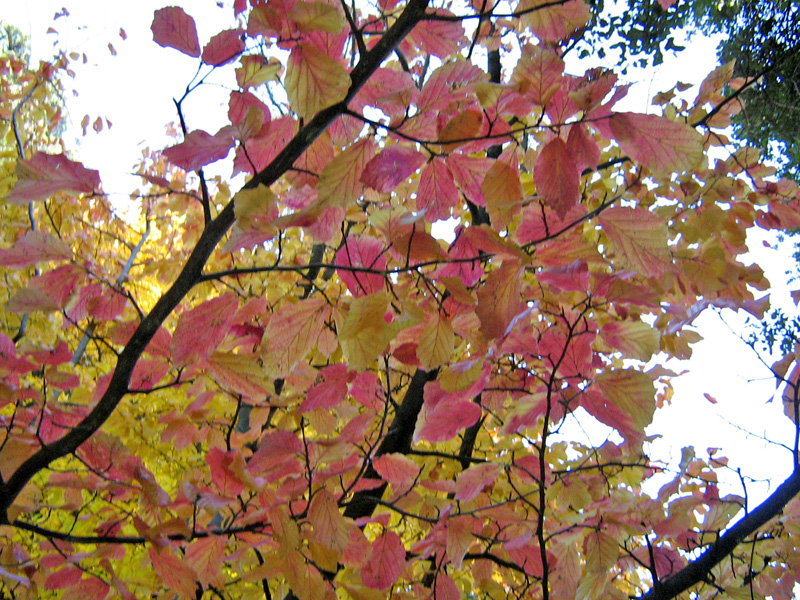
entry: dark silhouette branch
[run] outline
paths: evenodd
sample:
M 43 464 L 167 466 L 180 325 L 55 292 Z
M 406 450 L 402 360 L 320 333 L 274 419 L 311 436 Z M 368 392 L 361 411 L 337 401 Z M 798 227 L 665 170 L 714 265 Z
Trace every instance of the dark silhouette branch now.
M 661 579 L 656 587 L 638 598 L 642 600 L 669 600 L 675 598 L 693 586 L 704 581 L 712 569 L 734 551 L 738 545 L 772 519 L 779 515 L 785 506 L 800 493 L 800 470 L 795 470 L 767 499 L 719 537 L 703 554 L 676 573 L 665 579 Z

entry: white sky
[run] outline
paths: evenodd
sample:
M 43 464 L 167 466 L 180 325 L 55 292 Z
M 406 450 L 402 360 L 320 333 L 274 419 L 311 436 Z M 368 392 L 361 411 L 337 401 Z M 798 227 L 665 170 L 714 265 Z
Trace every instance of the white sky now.
M 114 127 L 97 134 L 90 129 L 86 138 L 67 139 L 68 148 L 88 167 L 100 169 L 105 190 L 121 200 L 142 183 L 138 177 L 126 177 L 146 146 L 157 150 L 171 143 L 165 134 L 167 124 L 177 121 L 172 98 L 179 99 L 197 69 L 197 61 L 172 49 L 161 48 L 153 42 L 150 27 L 154 10 L 170 3 L 164 0 L 140 0 L 136 2 L 45 0 L 5 2 L 2 19 L 19 27 L 30 37 L 33 60 L 51 57 L 56 48 L 87 54 L 87 65 L 76 64 L 74 87 L 81 95 L 66 98 L 74 135 L 80 135 L 80 122 L 85 114 L 110 120 Z M 658 412 L 654 430 L 669 431 L 669 437 L 653 446 L 655 456 L 671 457 L 673 468 L 678 464 L 681 446 L 694 445 L 699 458 L 708 447 L 721 447 L 733 467 L 741 467 L 743 474 L 758 479 L 771 478 L 776 486 L 791 470 L 791 456 L 784 450 L 741 432 L 725 420 L 754 433 L 790 445 L 793 439 L 791 423 L 783 416 L 781 401 L 765 404 L 775 389 L 764 366 L 715 314 L 709 313 L 697 321 L 698 329 L 706 339 L 695 346 L 692 361 L 671 367 L 678 371 L 689 368 L 690 372 L 674 381 L 675 392 L 672 407 Z M 697 84 L 715 65 L 715 42 L 697 35 L 689 49 L 648 72 L 631 71 L 626 79 L 638 81 L 621 108 L 647 113 L 651 96 L 672 87 L 677 80 Z M 228 89 L 209 84 L 190 96 L 184 107 L 189 129 L 200 128 L 213 133 L 226 122 Z M 752 242 L 758 262 L 766 268 L 777 304 L 793 311 L 794 305 L 788 300 L 785 271 L 792 266 L 784 251 L 766 250 L 755 236 Z M 196 20 L 201 46 L 225 25 L 233 25 L 232 10 L 209 0 L 180 2 Z M 769 493 L 769 484 L 748 489 L 753 504 Z M 726 310 L 725 318 L 736 331 L 742 331 L 743 317 Z M 65 3 L 71 16 L 51 21 Z M 736 473 L 731 473 L 731 492 L 741 492 Z M 702 397 L 707 392 L 720 402 L 714 406 Z M 120 27 L 126 31 L 127 41 L 120 38 Z M 118 56 L 112 56 L 108 44 L 114 47 Z M 51 25 L 58 33 L 45 33 Z

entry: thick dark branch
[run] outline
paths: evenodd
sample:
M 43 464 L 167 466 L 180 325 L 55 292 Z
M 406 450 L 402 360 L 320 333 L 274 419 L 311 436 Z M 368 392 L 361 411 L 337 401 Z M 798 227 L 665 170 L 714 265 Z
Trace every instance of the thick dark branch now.
M 411 449 L 411 443 L 418 415 L 423 405 L 425 384 L 436 377 L 437 371 L 428 372 L 419 368 L 415 373 L 402 401 L 396 412 L 395 417 L 387 433 L 375 454 L 374 458 L 389 453 L 399 453 L 408 454 Z M 380 488 L 356 492 L 348 504 L 344 513 L 346 517 L 356 519 L 371 515 L 379 503 L 380 498 L 387 487 L 385 483 Z M 364 476 L 369 479 L 379 479 L 378 474 L 370 464 Z
M 706 580 L 712 569 L 734 551 L 736 547 L 770 520 L 779 515 L 788 502 L 800 493 L 800 471 L 796 470 L 791 476 L 784 481 L 764 502 L 729 529 L 698 558 L 673 575 L 660 581 L 654 588 L 639 598 L 643 600 L 669 600 L 675 598 L 693 586 Z

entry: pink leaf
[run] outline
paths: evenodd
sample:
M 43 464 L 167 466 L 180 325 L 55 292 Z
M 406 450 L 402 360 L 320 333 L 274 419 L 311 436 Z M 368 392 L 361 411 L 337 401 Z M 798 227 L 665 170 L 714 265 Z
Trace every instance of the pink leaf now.
M 579 259 L 563 267 L 555 267 L 547 268 L 538 274 L 537 278 L 541 283 L 545 283 L 556 287 L 565 291 L 574 291 L 585 292 L 589 289 L 590 275 L 587 262 L 585 260 Z
M 15 268 L 24 268 L 42 261 L 68 260 L 72 258 L 72 251 L 69 246 L 57 238 L 43 231 L 29 231 L 9 249 L 0 249 L 0 265 Z
M 458 600 L 462 597 L 458 587 L 450 576 L 442 572 L 437 574 L 434 587 L 434 597 L 438 600 Z
M 362 580 L 366 586 L 374 589 L 385 590 L 389 589 L 400 576 L 405 566 L 405 549 L 399 536 L 391 531 L 385 531 L 373 544 L 370 558 L 362 570 Z
M 450 214 L 450 209 L 458 202 L 459 194 L 454 182 L 454 177 L 446 163 L 441 157 L 436 157 L 422 169 L 417 194 L 417 209 L 426 210 L 425 219 L 429 222 L 448 218 Z
M 580 199 L 580 172 L 567 149 L 567 144 L 560 138 L 556 137 L 546 144 L 542 149 L 537 159 L 534 170 L 534 178 L 539 191 L 560 217 L 565 216 Z
M 31 159 L 17 162 L 17 173 L 18 179 L 14 188 L 7 196 L 7 200 L 12 203 L 19 204 L 30 201 L 46 199 L 58 191 L 68 191 L 83 194 L 91 194 L 100 189 L 101 184 L 98 171 L 84 168 L 82 164 L 70 160 L 63 154 L 53 155 L 37 152 Z
M 244 43 L 242 37 L 244 32 L 240 29 L 231 29 L 223 31 L 211 38 L 202 51 L 202 61 L 207 64 L 213 66 L 220 66 L 230 62 L 243 52 L 244 48 Z
M 653 172 L 659 174 L 692 169 L 699 163 L 703 155 L 703 138 L 696 130 L 686 124 L 673 121 L 665 117 L 633 113 L 615 113 L 609 118 L 610 127 L 622 150 L 632 158 L 648 167 Z
M 197 130 L 187 134 L 184 142 L 165 149 L 163 153 L 169 161 L 187 171 L 194 171 L 206 165 L 226 157 L 233 145 L 233 138 L 228 129 L 224 128 L 213 136 L 202 130 Z
M 200 57 L 200 47 L 194 20 L 191 16 L 187 15 L 182 8 L 173 6 L 160 9 L 154 12 L 154 19 L 151 26 L 154 42 L 163 47 L 171 47 L 193 57 Z
M 472 466 L 466 470 L 459 473 L 456 479 L 456 485 L 455 500 L 463 502 L 468 502 L 476 498 L 484 488 L 492 484 L 500 474 L 501 469 L 499 464 L 495 463 L 485 463 Z
M 69 361 L 72 359 L 72 354 L 66 342 L 61 341 L 56 348 L 49 350 L 30 351 L 27 355 L 34 360 L 38 364 L 52 366 L 60 365 Z
M 426 416 L 426 420 L 418 435 L 419 438 L 433 443 L 445 442 L 453 439 L 459 431 L 471 426 L 480 418 L 483 409 L 477 404 L 467 400 L 451 400 L 441 402 L 430 412 Z
M 373 466 L 381 478 L 397 488 L 407 489 L 412 485 L 421 472 L 421 468 L 411 459 L 400 453 L 389 453 L 381 456 L 373 460 Z
M 567 150 L 579 171 L 587 168 L 594 169 L 597 167 L 601 154 L 600 150 L 592 136 L 588 132 L 586 126 L 580 123 L 571 125 L 567 140 Z
M 314 385 L 310 388 L 306 397 L 298 409 L 301 414 L 318 408 L 333 408 L 342 402 L 347 397 L 347 368 L 345 364 L 334 364 L 326 367 L 321 370 Z
M 371 160 L 367 164 L 361 176 L 361 182 L 381 193 L 386 193 L 391 191 L 400 183 L 406 179 L 426 161 L 423 154 L 412 148 L 405 146 L 392 146 L 385 149 Z
M 379 240 L 368 235 L 361 235 L 354 237 L 349 237 L 342 248 L 337 253 L 335 259 L 336 264 L 354 268 L 373 269 L 380 271 L 386 269 L 386 259 L 383 253 L 383 245 Z M 356 270 L 338 269 L 337 273 L 352 294 L 356 297 L 362 296 L 382 290 L 384 286 L 384 275 L 377 273 L 370 273 Z
M 191 310 L 181 314 L 173 335 L 171 348 L 173 360 L 176 366 L 183 366 L 195 360 L 208 358 L 226 336 L 233 321 L 239 302 L 233 293 L 229 292 L 223 295 L 203 303 Z

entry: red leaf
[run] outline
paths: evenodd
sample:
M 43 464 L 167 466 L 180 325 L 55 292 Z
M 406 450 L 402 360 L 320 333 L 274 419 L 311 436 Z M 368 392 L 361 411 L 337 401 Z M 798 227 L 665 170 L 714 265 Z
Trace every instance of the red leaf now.
M 187 15 L 182 8 L 173 6 L 160 9 L 154 12 L 154 19 L 151 26 L 154 42 L 163 47 L 171 47 L 193 57 L 200 57 L 200 47 L 194 20 L 191 16 Z
M 104 290 L 101 296 L 94 298 L 89 302 L 88 307 L 89 314 L 100 321 L 112 321 L 121 315 L 127 303 L 128 297 L 117 291 L 112 288 Z
M 62 568 L 50 574 L 43 585 L 46 590 L 55 590 L 62 589 L 73 586 L 81 580 L 83 571 L 71 564 L 67 564 Z
M 580 199 L 580 172 L 568 150 L 567 145 L 561 138 L 556 137 L 546 144 L 542 149 L 537 159 L 534 170 L 534 178 L 538 189 L 547 201 L 549 205 L 553 207 L 558 216 L 563 218 Z
M 61 341 L 56 348 L 49 350 L 32 351 L 26 354 L 38 364 L 52 366 L 60 365 L 69 361 L 72 359 L 72 354 L 66 342 Z
M 68 260 L 72 258 L 72 251 L 69 246 L 57 238 L 43 231 L 29 231 L 9 249 L 0 249 L 0 266 L 5 266 L 13 268 L 24 268 L 35 264 L 41 261 L 60 260 Z
M 438 600 L 458 600 L 462 597 L 458 587 L 450 576 L 442 572 L 437 574 L 434 587 L 434 597 Z
M 233 138 L 228 128 L 224 128 L 213 136 L 202 130 L 197 130 L 187 134 L 184 142 L 165 149 L 163 153 L 169 161 L 187 171 L 194 171 L 206 165 L 226 157 L 233 145 Z
M 202 51 L 202 61 L 207 64 L 213 66 L 220 66 L 230 62 L 243 52 L 244 48 L 244 42 L 242 38 L 244 32 L 240 29 L 231 29 L 223 31 L 211 38 Z
M 405 566 L 405 549 L 399 536 L 391 531 L 385 531 L 372 545 L 371 557 L 362 570 L 362 580 L 366 586 L 374 589 L 385 590 L 389 589 L 400 576 Z
M 236 296 L 230 292 L 203 303 L 191 310 L 180 315 L 177 325 L 173 334 L 171 350 L 175 366 L 183 366 L 195 360 L 208 358 L 226 336 L 234 319 L 238 303 Z
M 86 168 L 80 163 L 69 160 L 64 154 L 53 155 L 37 152 L 31 159 L 17 162 L 17 182 L 14 188 L 6 197 L 9 202 L 19 204 L 30 201 L 46 199 L 58 191 L 68 191 L 83 194 L 91 194 L 100 189 L 101 184 L 98 171 Z
M 367 234 L 348 238 L 343 246 L 337 253 L 335 259 L 336 264 L 351 267 L 369 269 L 382 270 L 386 269 L 386 259 L 383 253 L 383 244 L 378 240 Z M 380 274 L 357 271 L 352 271 L 345 269 L 337 269 L 338 276 L 345 284 L 350 292 L 356 297 L 367 295 L 384 289 L 384 276 Z
M 207 452 L 206 460 L 210 469 L 212 480 L 218 492 L 227 497 L 234 497 L 242 492 L 246 488 L 240 477 L 235 473 L 237 458 L 243 462 L 241 455 L 235 451 L 225 452 L 218 448 L 213 448 Z
M 425 162 L 425 158 L 423 154 L 412 148 L 405 146 L 392 146 L 385 149 L 367 163 L 361 176 L 361 181 L 381 193 L 386 193 L 391 191 L 400 183 L 405 180 Z

